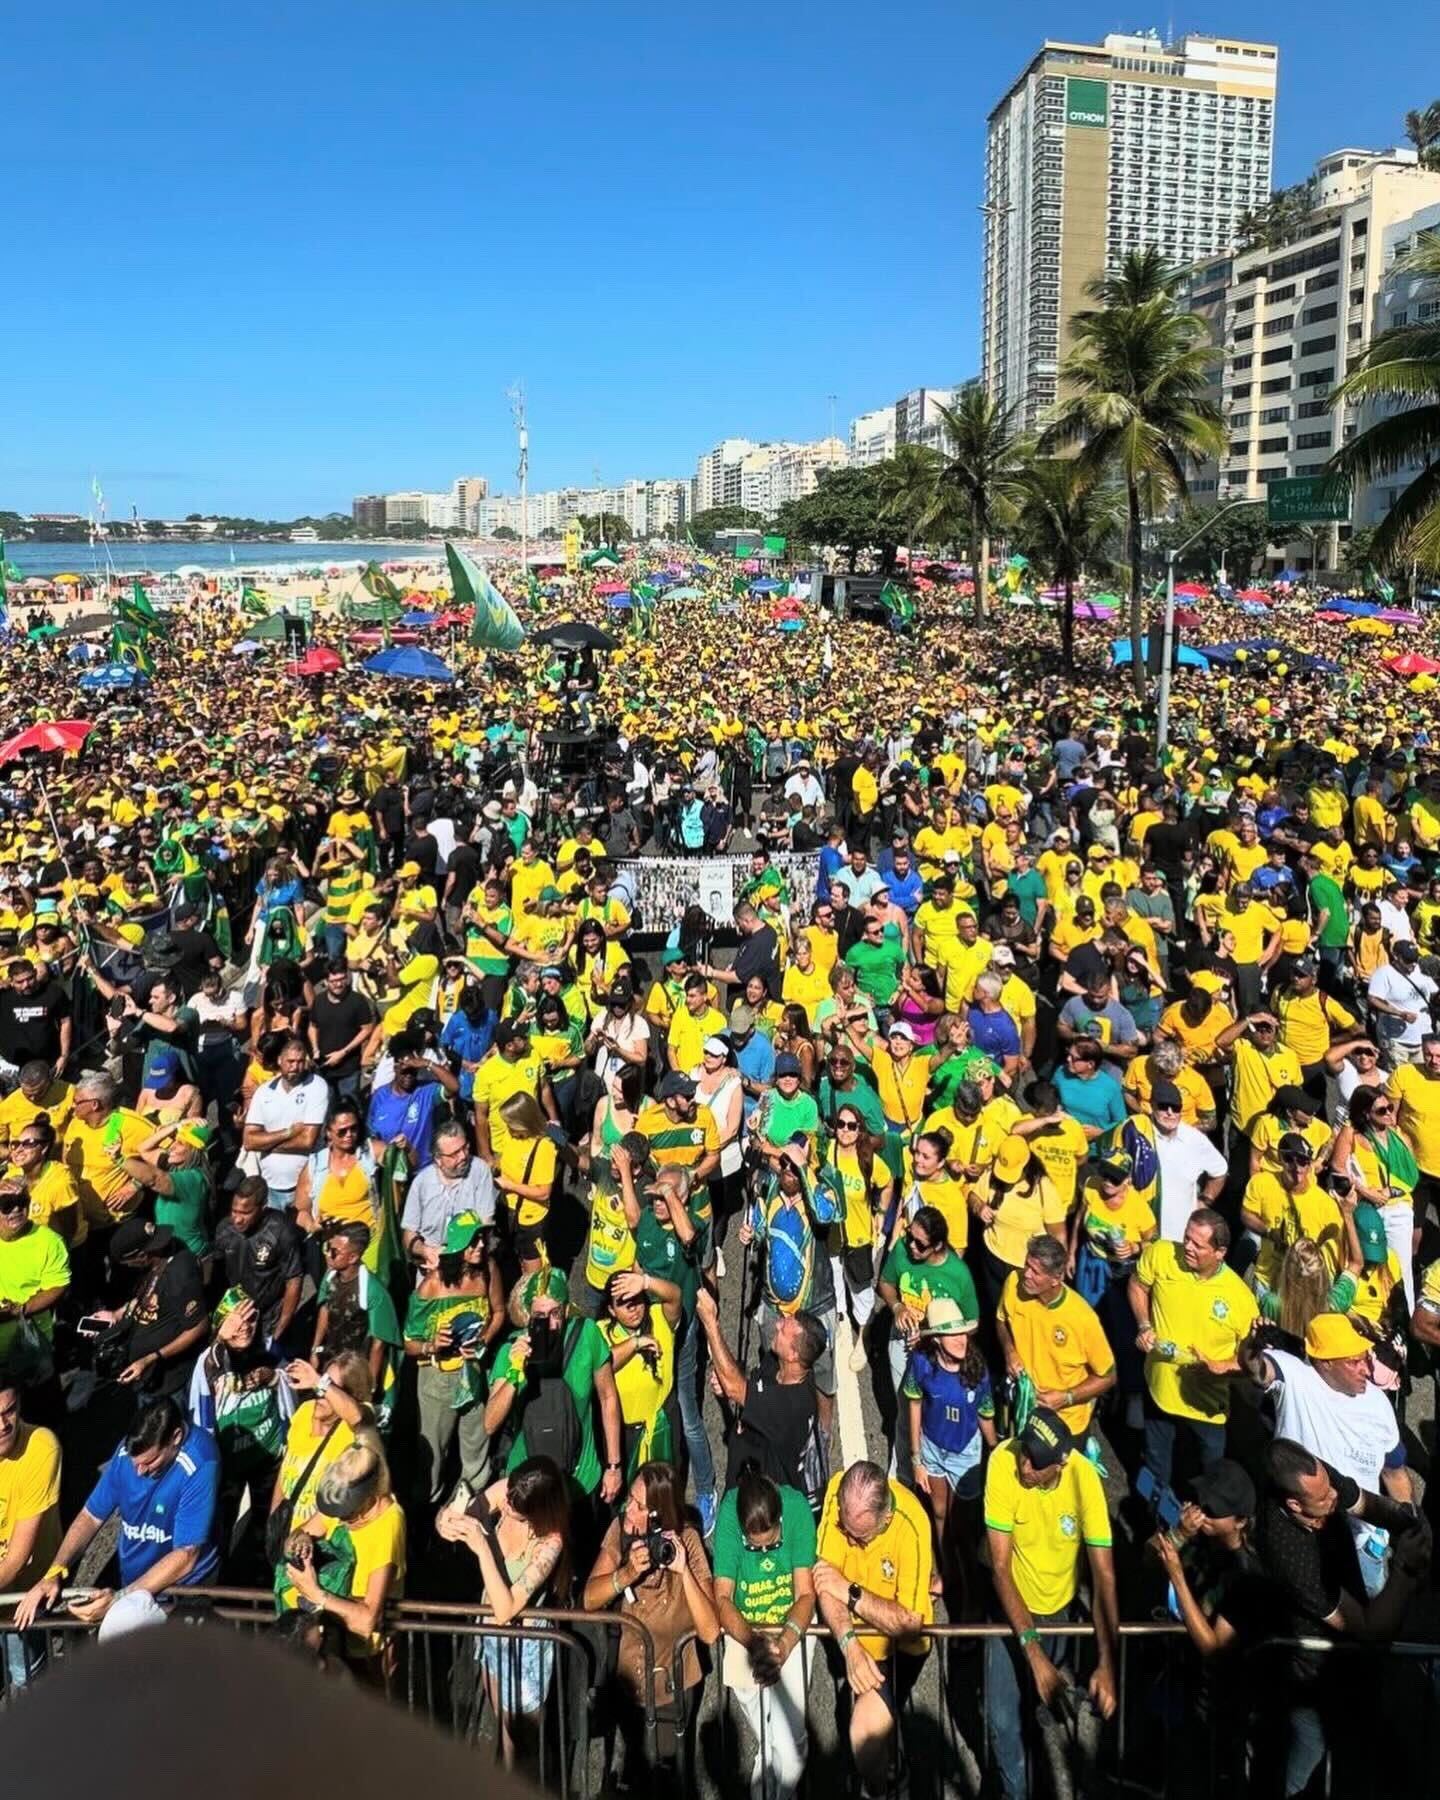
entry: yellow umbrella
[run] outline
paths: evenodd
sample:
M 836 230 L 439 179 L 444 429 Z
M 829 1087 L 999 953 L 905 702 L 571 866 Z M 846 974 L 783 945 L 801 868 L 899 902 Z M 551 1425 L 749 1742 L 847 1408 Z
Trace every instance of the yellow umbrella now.
M 53 578 L 56 584 L 78 585 L 82 583 L 83 578 L 79 573 L 65 572 L 57 575 Z
M 1409 691 L 1419 694 L 1427 693 L 1435 689 L 1437 685 L 1437 678 L 1432 674 L 1427 673 L 1418 676 L 1408 683 Z
M 1382 637 L 1394 636 L 1394 627 L 1387 622 L 1376 618 L 1363 618 L 1352 622 L 1350 628 L 1354 633 Z

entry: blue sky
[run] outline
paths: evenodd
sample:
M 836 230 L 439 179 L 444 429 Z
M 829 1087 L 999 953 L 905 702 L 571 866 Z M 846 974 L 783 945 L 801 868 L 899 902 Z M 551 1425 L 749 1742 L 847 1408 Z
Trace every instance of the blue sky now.
M 1082 4 L 975 7 L 962 0 L 694 5 L 626 0 L 348 0 L 219 8 L 140 0 L 131 5 L 12 7 L 6 30 L 6 223 L 0 507 L 83 511 L 97 471 L 114 513 L 246 512 L 275 516 L 347 506 L 352 492 L 447 484 L 462 471 L 513 489 L 514 445 L 504 388 L 523 376 L 529 397 L 532 487 L 692 472 L 697 454 L 721 435 L 815 437 L 867 407 L 976 371 L 980 175 L 985 113 L 1042 40 L 1169 22 Z M 1335 145 L 1396 142 L 1403 113 L 1440 93 L 1440 9 L 1386 7 L 1382 29 L 1360 30 L 1363 10 L 1331 0 L 1210 0 L 1174 27 L 1274 39 L 1282 48 L 1275 180 L 1292 181 Z

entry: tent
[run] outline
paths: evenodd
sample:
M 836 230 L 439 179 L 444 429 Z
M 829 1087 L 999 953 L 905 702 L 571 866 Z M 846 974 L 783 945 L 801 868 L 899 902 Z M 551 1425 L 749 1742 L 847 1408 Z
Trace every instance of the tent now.
M 1194 667 L 1208 671 L 1210 664 L 1205 655 L 1188 645 L 1176 643 L 1176 661 L 1179 667 Z M 1130 666 L 1133 655 L 1133 646 L 1129 637 L 1113 640 L 1111 647 L 1112 661 L 1115 667 Z M 1142 659 L 1148 656 L 1150 640 L 1148 636 L 1141 639 Z
M 1383 666 L 1398 676 L 1407 677 L 1440 674 L 1440 662 L 1414 651 L 1409 651 L 1384 659 Z
M 244 635 L 247 640 L 253 642 L 276 641 L 285 641 L 288 625 L 291 615 L 282 610 L 273 613 L 246 626 Z
M 1110 624 L 1114 623 L 1111 611 L 1098 605 L 1093 601 L 1088 600 L 1075 603 L 1074 615 L 1077 619 L 1088 620 L 1101 620 Z M 1041 594 L 1041 600 L 1048 596 Z
M 394 679 L 451 682 L 456 678 L 449 667 L 438 657 L 429 652 L 414 646 L 392 646 L 367 660 L 361 667 L 368 673 Z

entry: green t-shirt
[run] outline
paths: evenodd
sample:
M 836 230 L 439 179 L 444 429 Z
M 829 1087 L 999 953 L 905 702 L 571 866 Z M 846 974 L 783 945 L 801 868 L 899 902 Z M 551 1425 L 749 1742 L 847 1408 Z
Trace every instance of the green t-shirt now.
M 806 1499 L 795 1487 L 779 1486 L 781 1505 L 780 1542 L 773 1548 L 757 1550 L 747 1547 L 739 1525 L 737 1492 L 733 1489 L 724 1496 L 717 1516 L 714 1539 L 714 1575 L 717 1580 L 728 1579 L 734 1583 L 733 1603 L 742 1618 L 755 1625 L 778 1625 L 783 1623 L 795 1599 L 794 1570 L 813 1567 L 817 1543 L 815 1522 Z
M 932 1111 L 954 1106 L 956 1090 L 966 1080 L 974 1079 L 976 1070 L 983 1064 L 989 1063 L 993 1071 L 994 1065 L 986 1052 L 973 1044 L 957 1054 L 949 1057 L 932 1068 L 927 1097 L 927 1105 Z
M 1331 876 L 1320 872 L 1311 878 L 1307 892 L 1310 906 L 1317 916 L 1322 911 L 1328 912 L 1327 923 L 1318 938 L 1319 945 L 1329 948 L 1343 948 L 1348 940 L 1350 925 L 1348 909 L 1341 889 Z
M 857 1112 L 868 1130 L 877 1135 L 883 1135 L 886 1127 L 878 1095 L 869 1083 L 857 1077 L 849 1089 L 841 1090 L 836 1088 L 828 1075 L 822 1075 L 820 1083 L 820 1107 L 828 1127 L 832 1127 L 840 1107 L 850 1106 Z
M 185 1247 L 198 1257 L 208 1256 L 210 1246 L 206 1230 L 210 1191 L 209 1177 L 204 1167 L 192 1166 L 168 1171 L 175 1191 L 169 1196 L 156 1192 L 154 1214 L 157 1225 L 169 1225 Z
M 1025 873 L 1010 873 L 1005 877 L 1007 893 L 1016 899 L 1022 917 L 1026 923 L 1033 926 L 1038 918 L 1038 902 L 1048 897 L 1044 877 L 1033 867 Z
M 979 1318 L 978 1303 L 973 1280 L 967 1266 L 953 1250 L 949 1248 L 939 1263 L 917 1263 L 910 1258 L 903 1236 L 888 1253 L 881 1270 L 880 1280 L 896 1288 L 902 1302 L 921 1314 L 931 1298 L 940 1295 L 954 1299 L 966 1319 Z
M 697 1231 L 688 1252 L 673 1228 L 661 1223 L 649 1206 L 642 1207 L 639 1221 L 635 1231 L 636 1263 L 646 1273 L 674 1283 L 680 1288 L 685 1317 L 693 1315 L 706 1250 L 708 1223 L 697 1217 L 693 1203 L 687 1212 Z
M 596 1442 L 594 1420 L 595 1375 L 599 1368 L 612 1362 L 610 1348 L 597 1324 L 590 1319 L 581 1319 L 566 1356 L 562 1376 L 574 1399 L 581 1429 L 581 1445 L 573 1477 L 584 1493 L 593 1494 L 599 1487 L 602 1469 Z M 524 1382 L 516 1383 L 512 1349 L 521 1334 L 517 1333 L 506 1342 L 498 1355 L 492 1379 L 492 1387 L 505 1380 L 518 1387 L 517 1406 L 524 1397 Z M 506 1473 L 513 1472 L 528 1456 L 523 1430 L 518 1433 L 506 1463 Z M 572 1336 L 572 1321 L 566 1321 L 567 1344 Z
M 810 1139 L 818 1133 L 820 1121 L 818 1107 L 814 1097 L 801 1088 L 792 1099 L 786 1101 L 776 1089 L 771 1092 L 763 1103 L 765 1109 L 764 1133 L 770 1143 L 780 1147 L 798 1134 Z
M 887 926 L 885 935 L 879 943 L 857 942 L 846 953 L 844 962 L 855 971 L 859 988 L 876 1004 L 882 1006 L 890 1004 L 898 987 L 899 971 L 905 960 L 904 947 L 893 927 Z

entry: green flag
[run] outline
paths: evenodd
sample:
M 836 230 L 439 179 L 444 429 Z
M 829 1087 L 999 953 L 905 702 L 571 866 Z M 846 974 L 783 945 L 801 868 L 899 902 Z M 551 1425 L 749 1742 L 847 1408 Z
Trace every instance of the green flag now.
M 144 629 L 120 621 L 113 623 L 112 632 L 111 657 L 114 662 L 125 664 L 148 676 L 154 673 L 154 662 L 149 652 Z
M 403 610 L 403 602 L 401 594 L 395 584 L 373 559 L 367 564 L 360 577 L 361 585 L 376 599 L 389 602 Z
M 763 549 L 765 554 L 771 556 L 782 556 L 785 552 L 788 540 L 785 536 L 765 536 L 763 540 Z
M 257 617 L 268 617 L 269 609 L 267 603 L 249 584 L 243 584 L 242 589 L 242 607 L 245 612 Z
M 891 581 L 887 581 L 882 589 L 879 597 L 882 605 L 904 625 L 913 621 L 916 615 L 915 601 L 911 595 Z
M 1392 605 L 1394 598 L 1394 586 L 1380 576 L 1372 567 L 1369 571 L 1370 583 L 1374 590 L 1384 601 L 1387 606 Z
M 749 592 L 749 583 L 748 578 L 742 575 L 732 576 L 731 589 L 732 597 L 743 597 Z
M 137 580 L 133 585 L 131 595 L 117 600 L 113 609 L 116 618 L 133 626 L 143 633 L 150 632 L 163 636 L 168 635 L 169 625 L 155 610 L 144 588 Z
M 525 630 L 508 601 L 500 594 L 481 567 L 447 539 L 446 552 L 456 605 L 473 607 L 472 623 L 468 641 L 471 647 L 515 650 L 525 641 Z

